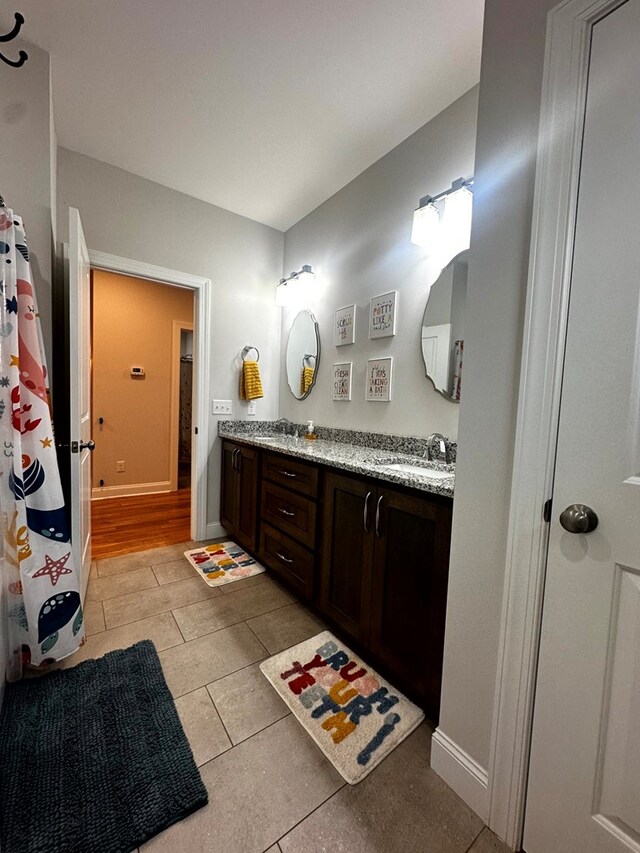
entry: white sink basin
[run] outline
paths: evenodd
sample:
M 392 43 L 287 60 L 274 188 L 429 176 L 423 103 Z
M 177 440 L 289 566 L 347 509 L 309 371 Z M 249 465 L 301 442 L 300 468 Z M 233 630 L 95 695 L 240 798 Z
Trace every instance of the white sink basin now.
M 382 467 L 404 473 L 428 477 L 432 479 L 442 479 L 449 478 L 454 476 L 452 472 L 403 463 L 384 464 Z

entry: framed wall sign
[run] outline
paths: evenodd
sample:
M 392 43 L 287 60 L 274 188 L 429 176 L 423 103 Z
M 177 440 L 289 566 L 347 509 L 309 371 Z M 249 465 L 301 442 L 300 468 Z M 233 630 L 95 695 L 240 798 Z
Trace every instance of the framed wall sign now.
M 397 295 L 397 291 L 394 291 L 373 297 L 370 301 L 369 334 L 370 339 L 380 338 L 395 335 Z
M 332 399 L 335 401 L 347 401 L 351 400 L 352 372 L 352 362 L 347 363 L 333 364 L 332 391 Z
M 381 401 L 388 402 L 391 398 L 392 372 L 392 364 L 393 360 L 390 356 L 389 358 L 375 359 L 367 361 L 365 397 L 365 401 Z
M 338 309 L 335 313 L 334 340 L 335 347 L 354 343 L 355 331 L 355 316 L 356 308 L 355 304 Z

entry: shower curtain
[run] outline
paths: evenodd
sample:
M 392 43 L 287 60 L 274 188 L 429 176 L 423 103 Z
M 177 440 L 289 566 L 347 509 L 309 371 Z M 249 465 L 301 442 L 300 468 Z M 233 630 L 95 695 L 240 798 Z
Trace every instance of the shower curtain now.
M 2 559 L 2 621 L 7 623 L 7 678 L 13 681 L 21 677 L 24 665 L 56 661 L 74 652 L 85 639 L 80 594 L 80 573 L 73 561 L 49 407 L 47 375 L 28 250 L 21 218 L 5 206 L 0 197 L 0 507 Z

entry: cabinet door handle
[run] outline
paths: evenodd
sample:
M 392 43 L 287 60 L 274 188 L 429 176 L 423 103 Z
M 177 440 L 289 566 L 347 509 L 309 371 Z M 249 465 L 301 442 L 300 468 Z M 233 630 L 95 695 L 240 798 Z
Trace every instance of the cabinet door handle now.
M 238 451 L 238 448 L 235 448 L 232 453 L 232 465 L 233 471 L 237 473 L 237 468 L 236 459 Z
M 240 473 L 240 452 L 241 454 L 240 448 L 235 448 L 233 455 L 233 467 L 236 473 Z
M 296 478 L 296 474 L 288 471 L 284 469 L 278 469 L 278 472 L 283 475 L 290 478 Z
M 282 554 L 280 552 L 276 551 L 275 553 L 278 558 L 283 562 L 290 564 L 294 562 L 293 560 L 286 557 Z
M 370 490 L 365 497 L 363 515 L 363 522 L 364 532 L 367 533 L 369 532 L 368 522 L 369 508 L 369 503 L 372 493 Z
M 277 507 L 278 511 L 282 514 L 288 517 L 294 517 L 295 513 L 290 511 L 283 507 Z
M 384 495 L 380 495 L 377 502 L 376 506 L 375 525 L 375 533 L 378 538 L 381 538 L 380 527 L 380 510 Z

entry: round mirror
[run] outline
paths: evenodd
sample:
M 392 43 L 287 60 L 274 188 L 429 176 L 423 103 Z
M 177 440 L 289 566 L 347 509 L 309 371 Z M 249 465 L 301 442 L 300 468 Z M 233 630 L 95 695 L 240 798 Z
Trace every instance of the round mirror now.
M 286 355 L 286 369 L 288 384 L 293 395 L 298 399 L 305 399 L 309 394 L 315 383 L 319 365 L 320 345 L 318 325 L 312 313 L 307 310 L 303 310 L 298 313 L 293 322 L 289 334 Z
M 431 379 L 436 389 L 448 399 L 456 402 L 460 401 L 462 377 L 462 364 L 464 344 L 464 321 L 467 285 L 468 257 L 468 249 L 457 255 L 442 271 L 435 283 L 431 286 L 423 318 L 421 334 L 421 348 L 427 377 Z

